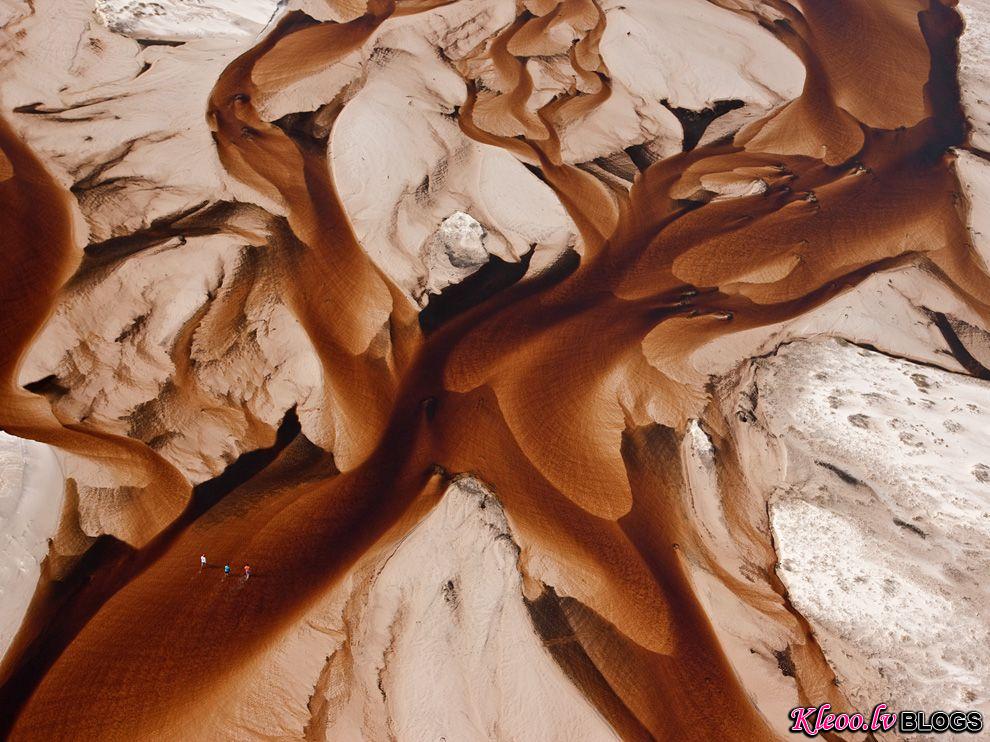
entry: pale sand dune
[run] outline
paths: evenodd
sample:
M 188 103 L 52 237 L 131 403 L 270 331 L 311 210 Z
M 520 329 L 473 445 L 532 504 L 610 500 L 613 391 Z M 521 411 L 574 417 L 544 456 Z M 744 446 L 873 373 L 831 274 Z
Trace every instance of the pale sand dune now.
M 701 0 L 682 2 L 649 2 L 645 0 L 610 0 L 602 5 L 608 21 L 600 44 L 603 59 L 614 79 L 626 86 L 633 94 L 649 101 L 667 100 L 672 107 L 696 110 L 711 108 L 719 100 L 740 100 L 763 113 L 800 95 L 805 76 L 804 68 L 797 56 L 765 29 L 748 19 Z
M 0 660 L 4 656 L 24 616 L 41 574 L 41 564 L 48 552 L 50 538 L 55 534 L 61 509 L 65 482 L 57 455 L 50 446 L 32 441 L 25 440 L 0 432 Z
M 990 265 L 990 194 L 990 163 L 981 157 L 964 150 L 957 150 L 956 155 L 957 159 L 955 165 L 965 199 L 966 221 L 972 245 L 982 261 L 984 268 Z
M 985 591 L 986 391 L 990 370 L 984 4 L 903 0 L 661 0 L 291 0 L 0 2 L 0 296 L 0 427 L 17 436 L 3 471 L 26 477 L 0 501 L 0 587 L 15 598 L 0 624 L 0 738 L 47 739 L 786 740 L 792 705 L 987 708 Z M 29 620 L 11 644 L 36 584 Z
M 242 36 L 249 37 L 257 35 L 278 10 L 280 3 L 276 0 L 188 0 L 157 2 L 138 0 L 96 0 L 95 15 L 115 33 L 141 39 L 156 39 L 182 41 L 204 37 Z
M 465 102 L 465 86 L 458 74 L 430 54 L 432 44 L 448 50 L 457 42 L 470 49 L 508 21 L 503 4 L 468 3 L 384 25 L 374 40 L 376 51 L 367 62 L 363 84 L 334 123 L 329 156 L 339 194 L 357 236 L 378 266 L 415 299 L 425 303 L 427 287 L 442 288 L 445 281 L 430 270 L 432 236 L 453 213 L 463 211 L 485 229 L 484 251 L 507 261 L 516 261 L 534 247 L 555 256 L 579 243 L 575 227 L 551 190 L 532 176 L 519 161 L 502 149 L 474 142 L 461 131 L 451 113 Z M 465 32 L 474 34 L 472 41 L 462 39 Z
M 449 485 L 436 507 L 400 541 L 365 559 L 254 658 L 231 683 L 226 694 L 212 701 L 204 721 L 190 722 L 197 736 L 220 739 L 236 728 L 239 739 L 255 740 L 276 738 L 354 740 L 373 738 L 486 740 L 492 738 L 596 741 L 616 739 L 614 731 L 562 672 L 541 639 L 524 602 L 518 547 L 499 501 L 478 481 L 467 477 Z M 223 600 L 252 588 L 251 582 L 211 575 L 208 600 Z M 259 574 L 251 579 L 278 580 L 278 574 Z
M 988 508 L 990 501 L 990 469 L 983 459 L 989 442 L 983 418 L 990 399 L 990 384 L 832 341 L 784 345 L 772 356 L 754 363 L 744 377 L 735 406 L 749 413 L 738 434 L 748 471 L 761 472 L 753 486 L 766 488 L 780 576 L 796 609 L 808 618 L 847 695 L 862 709 L 884 701 L 894 708 L 990 708 L 987 648 L 990 624 L 983 608 L 988 598 L 983 578 L 990 563 Z

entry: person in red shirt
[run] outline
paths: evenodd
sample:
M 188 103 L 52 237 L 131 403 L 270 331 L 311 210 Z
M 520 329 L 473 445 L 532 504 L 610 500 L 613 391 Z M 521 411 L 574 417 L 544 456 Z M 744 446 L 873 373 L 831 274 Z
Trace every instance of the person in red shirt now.
M 244 570 L 245 580 L 249 579 L 251 574 L 251 568 L 249 565 L 245 565 L 243 569 Z

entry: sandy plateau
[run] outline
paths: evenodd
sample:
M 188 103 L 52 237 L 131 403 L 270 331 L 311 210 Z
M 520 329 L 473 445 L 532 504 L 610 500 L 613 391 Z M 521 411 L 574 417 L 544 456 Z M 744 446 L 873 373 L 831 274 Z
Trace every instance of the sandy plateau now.
M 0 738 L 15 740 L 787 740 L 793 706 L 990 712 L 990 44 L 990 3 L 968 0 L 0 0 L 0 722 Z M 942 739 L 892 731 L 830 731 L 834 741 Z

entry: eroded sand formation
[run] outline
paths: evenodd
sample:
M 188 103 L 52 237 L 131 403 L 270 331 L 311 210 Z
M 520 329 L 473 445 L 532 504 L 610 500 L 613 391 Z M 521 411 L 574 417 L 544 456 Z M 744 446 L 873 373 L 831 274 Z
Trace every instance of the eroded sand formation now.
M 990 710 L 987 607 L 990 369 L 990 82 L 990 14 L 976 0 L 622 0 L 293 0 L 287 1 L 3 0 L 0 4 L 0 232 L 3 236 L 0 422 L 0 735 L 16 739 L 576 739 L 767 740 L 787 737 L 793 705 Z M 254 566 L 252 579 L 222 576 L 223 561 Z

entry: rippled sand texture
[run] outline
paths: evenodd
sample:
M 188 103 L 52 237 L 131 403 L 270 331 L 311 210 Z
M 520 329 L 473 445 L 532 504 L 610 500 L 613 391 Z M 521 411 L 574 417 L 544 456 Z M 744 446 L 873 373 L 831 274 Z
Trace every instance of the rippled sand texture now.
M 961 106 L 957 68 L 976 80 L 982 59 L 959 60 L 960 12 L 935 0 L 691 0 L 359 1 L 248 3 L 237 13 L 204 1 L 169 22 L 170 4 L 0 3 L 4 35 L 0 175 L 2 270 L 0 425 L 10 434 L 56 447 L 67 480 L 64 513 L 27 618 L 0 668 L 1 734 L 16 739 L 575 739 L 762 740 L 786 737 L 786 709 L 798 704 L 859 705 L 813 634 L 779 577 L 767 506 L 776 469 L 760 469 L 762 437 L 738 432 L 749 408 L 735 406 L 740 363 L 799 338 L 823 334 L 987 380 L 990 283 L 981 247 L 987 155 L 966 139 L 984 114 Z M 214 561 L 254 565 L 252 580 L 224 582 Z

